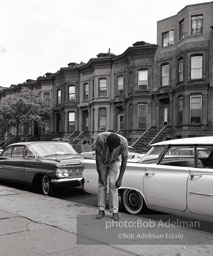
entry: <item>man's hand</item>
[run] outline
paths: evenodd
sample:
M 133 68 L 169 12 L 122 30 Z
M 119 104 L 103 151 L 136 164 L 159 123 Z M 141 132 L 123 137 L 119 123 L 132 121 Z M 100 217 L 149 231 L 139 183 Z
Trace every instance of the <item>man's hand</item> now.
M 101 175 L 99 175 L 99 181 L 102 185 L 106 185 L 107 183 L 104 178 L 103 179 Z
M 115 186 L 116 184 L 116 188 L 119 188 L 121 186 L 122 182 L 119 178 L 118 181 L 117 179 Z

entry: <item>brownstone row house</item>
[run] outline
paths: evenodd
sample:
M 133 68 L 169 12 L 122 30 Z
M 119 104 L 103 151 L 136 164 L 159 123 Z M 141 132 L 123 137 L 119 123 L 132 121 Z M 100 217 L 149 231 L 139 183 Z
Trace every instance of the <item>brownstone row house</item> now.
M 86 63 L 71 63 L 55 73 L 47 73 L 44 77 L 39 77 L 35 80 L 28 80 L 22 84 L 12 86 L 1 91 L 1 98 L 11 93 L 16 89 L 25 86 L 40 92 L 41 98 L 50 97 L 52 104 L 52 112 L 46 127 L 42 129 L 32 124 L 31 134 L 37 137 L 47 135 L 69 137 L 75 143 L 88 139 L 93 143 L 98 133 L 107 130 L 122 133 L 134 147 L 141 151 L 154 142 L 167 139 L 192 136 L 213 135 L 213 2 L 204 3 L 186 6 L 175 15 L 157 22 L 157 44 L 151 44 L 140 41 L 135 43 L 119 56 L 110 52 L 97 54 L 97 58 L 92 58 Z

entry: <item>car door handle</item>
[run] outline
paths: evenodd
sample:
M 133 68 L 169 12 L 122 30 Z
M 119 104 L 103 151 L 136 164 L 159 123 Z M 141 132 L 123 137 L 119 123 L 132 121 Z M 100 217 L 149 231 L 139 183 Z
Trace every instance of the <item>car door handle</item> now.
M 193 178 L 199 178 L 203 176 L 201 175 L 197 175 L 193 174 L 191 175 L 190 176 L 191 180 L 195 179 Z
M 154 176 L 156 174 L 154 173 L 146 173 L 146 176 Z

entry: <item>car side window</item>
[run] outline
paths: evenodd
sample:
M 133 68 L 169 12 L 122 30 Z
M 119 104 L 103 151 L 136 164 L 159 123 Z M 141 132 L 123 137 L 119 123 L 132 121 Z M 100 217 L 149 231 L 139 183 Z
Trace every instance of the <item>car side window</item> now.
M 166 165 L 184 167 L 195 167 L 195 158 L 194 153 L 195 151 L 194 146 L 170 146 L 166 151 L 160 163 L 160 165 Z M 201 163 L 197 163 L 200 164 L 201 166 Z
M 12 152 L 12 157 L 24 157 L 24 154 L 25 146 L 14 146 Z
M 202 161 L 203 165 L 203 167 L 199 167 L 198 165 L 198 168 L 213 168 L 213 146 L 197 146 L 196 150 L 197 152 L 197 156 L 200 161 Z
M 12 147 L 10 147 L 6 149 L 2 154 L 3 157 L 11 157 L 12 149 Z

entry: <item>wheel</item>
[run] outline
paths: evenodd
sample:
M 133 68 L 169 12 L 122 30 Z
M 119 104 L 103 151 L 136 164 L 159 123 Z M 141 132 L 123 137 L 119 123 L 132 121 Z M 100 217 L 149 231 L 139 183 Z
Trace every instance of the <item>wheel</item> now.
M 54 194 L 54 191 L 53 186 L 51 182 L 49 177 L 47 175 L 43 175 L 41 182 L 41 188 L 42 192 L 44 195 L 48 195 L 50 196 Z
M 125 189 L 122 195 L 122 199 L 123 205 L 126 211 L 131 214 L 138 214 L 145 206 L 144 200 L 141 194 L 138 192 L 134 190 L 129 189 Z

